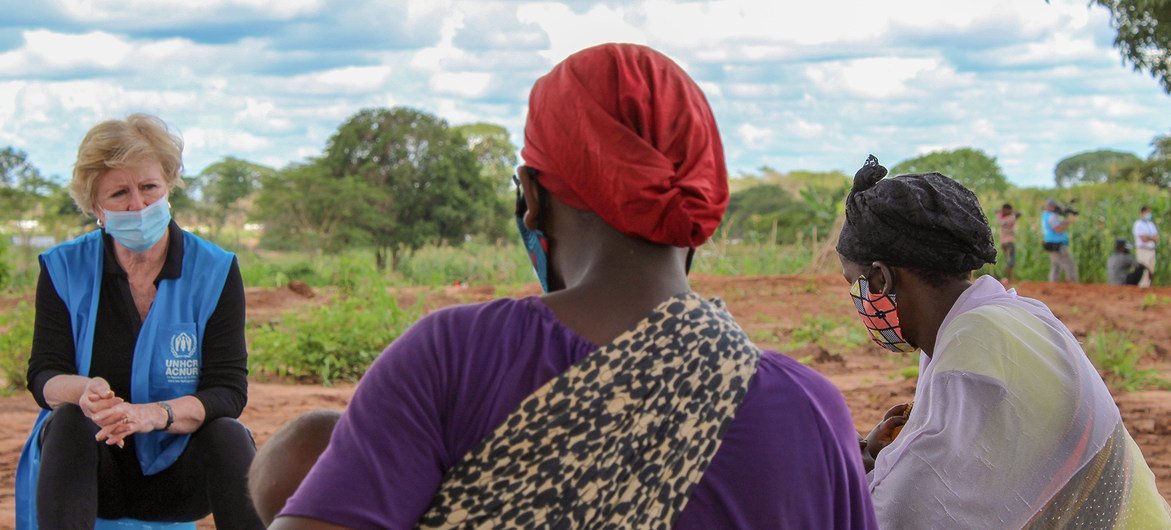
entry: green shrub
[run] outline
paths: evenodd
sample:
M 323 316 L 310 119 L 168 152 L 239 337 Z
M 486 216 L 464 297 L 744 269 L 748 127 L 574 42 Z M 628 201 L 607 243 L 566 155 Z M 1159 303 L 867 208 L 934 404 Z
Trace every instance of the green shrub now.
M 1138 365 L 1142 358 L 1152 347 L 1148 344 L 1135 344 L 1128 331 L 1100 329 L 1088 337 L 1084 347 L 1088 357 L 1101 374 L 1108 385 L 1117 390 L 1132 391 L 1153 388 L 1170 388 L 1169 382 L 1159 377 L 1159 371 L 1152 369 L 1140 369 Z
M 14 310 L 0 315 L 0 375 L 4 380 L 0 391 L 7 391 L 18 390 L 26 386 L 26 374 L 29 355 L 31 350 L 34 320 L 34 310 L 28 303 L 22 302 Z
M 397 273 L 407 285 L 427 285 L 431 286 L 450 285 L 457 281 L 463 284 L 482 285 L 512 285 L 537 281 L 525 250 L 519 243 L 519 235 L 514 243 L 511 239 L 503 243 L 492 244 L 473 241 L 458 247 L 443 245 L 426 246 L 400 258 Z
M 364 278 L 330 302 L 303 313 L 288 312 L 282 322 L 249 327 L 251 341 L 250 368 L 253 372 L 302 381 L 329 384 L 337 380 L 356 381 L 366 370 L 372 361 L 418 317 L 421 311 L 416 307 L 403 310 L 387 290 L 385 283 L 374 279 Z
M 698 249 L 693 260 L 692 271 L 696 273 L 727 276 L 790 274 L 802 273 L 808 267 L 813 255 L 813 251 L 808 244 L 777 245 L 766 243 L 760 244 L 736 243 L 729 241 L 710 241 Z
M 787 345 L 787 349 L 795 349 L 808 344 L 815 344 L 832 351 L 839 351 L 853 349 L 870 343 L 869 336 L 863 327 L 852 319 L 806 315 L 803 319 L 802 324 L 792 330 L 789 334 L 790 341 Z
M 0 233 L 0 288 L 4 288 L 10 286 L 12 279 L 12 268 L 9 262 L 11 252 L 9 251 L 10 245 L 3 233 Z

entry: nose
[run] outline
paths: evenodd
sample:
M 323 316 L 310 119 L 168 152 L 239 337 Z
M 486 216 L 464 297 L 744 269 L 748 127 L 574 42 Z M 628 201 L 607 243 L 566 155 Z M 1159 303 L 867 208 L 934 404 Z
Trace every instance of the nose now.
M 149 203 L 144 195 L 138 189 L 132 189 L 129 194 L 127 206 L 127 211 L 136 211 L 144 209 Z

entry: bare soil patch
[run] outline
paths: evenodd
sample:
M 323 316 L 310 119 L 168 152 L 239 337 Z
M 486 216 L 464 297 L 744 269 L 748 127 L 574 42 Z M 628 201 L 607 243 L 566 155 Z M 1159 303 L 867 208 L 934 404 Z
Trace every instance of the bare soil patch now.
M 693 278 L 693 287 L 702 294 L 722 298 L 747 331 L 762 347 L 784 351 L 795 331 L 809 327 L 811 322 L 833 322 L 833 326 L 859 326 L 843 280 L 836 276 L 698 277 Z M 1165 378 L 1171 379 L 1171 288 L 1138 289 L 1105 285 L 1022 283 L 1015 286 L 1022 294 L 1045 301 L 1080 339 L 1099 329 L 1119 328 L 1132 330 L 1134 339 L 1154 345 L 1143 367 L 1158 369 Z M 901 370 L 916 363 L 912 357 L 891 355 L 868 344 L 854 347 L 806 346 L 786 353 L 805 360 L 831 380 L 843 392 L 859 431 L 868 431 L 891 405 L 912 399 L 915 381 L 899 374 Z M 355 389 L 351 384 L 330 387 L 254 382 L 250 389 L 250 401 L 242 419 L 252 430 L 260 445 L 285 422 L 302 413 L 319 408 L 343 409 Z M 1155 473 L 1163 496 L 1171 498 L 1171 391 L 1139 391 L 1114 395 L 1126 424 Z M 38 408 L 27 393 L 0 398 L 0 528 L 12 528 L 14 519 L 13 481 L 19 453 Z M 490 286 L 437 288 L 407 288 L 395 290 L 403 307 L 419 304 L 428 309 L 487 300 L 500 296 L 523 296 L 539 293 L 535 285 L 518 292 L 501 292 Z M 257 321 L 276 321 L 287 311 L 305 310 L 326 301 L 330 293 L 317 290 L 311 298 L 288 289 L 249 289 L 248 294 L 248 318 Z M 0 298 L 0 308 L 16 305 L 17 300 Z M 199 526 L 211 528 L 210 518 Z

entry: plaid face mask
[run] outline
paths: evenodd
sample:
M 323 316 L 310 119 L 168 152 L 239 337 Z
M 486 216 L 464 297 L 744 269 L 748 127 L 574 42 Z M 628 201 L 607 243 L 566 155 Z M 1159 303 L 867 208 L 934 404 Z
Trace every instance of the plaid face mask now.
M 910 353 L 917 349 L 906 341 L 902 334 L 897 311 L 897 306 L 894 294 L 881 294 L 875 295 L 870 292 L 869 283 L 865 276 L 860 276 L 856 282 L 852 285 L 850 293 L 859 314 L 873 341 L 882 347 L 893 352 Z

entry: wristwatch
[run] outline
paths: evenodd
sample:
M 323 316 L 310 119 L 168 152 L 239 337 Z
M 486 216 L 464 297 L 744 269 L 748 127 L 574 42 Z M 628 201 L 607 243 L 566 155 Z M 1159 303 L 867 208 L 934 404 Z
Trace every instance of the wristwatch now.
M 171 427 L 174 421 L 174 413 L 172 407 L 168 403 L 160 401 L 155 403 L 165 410 L 167 415 L 167 419 L 165 425 L 161 430 L 165 431 Z

